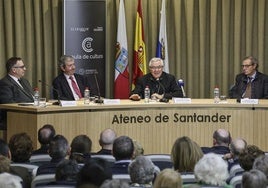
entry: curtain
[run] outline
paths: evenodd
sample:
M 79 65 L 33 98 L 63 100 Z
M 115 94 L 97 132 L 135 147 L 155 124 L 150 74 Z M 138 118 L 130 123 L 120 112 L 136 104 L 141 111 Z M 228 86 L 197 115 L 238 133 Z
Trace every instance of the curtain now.
M 228 95 L 228 89 L 234 83 L 235 75 L 241 72 L 241 61 L 245 56 L 254 55 L 259 61 L 259 72 L 268 73 L 268 0 L 166 0 L 167 29 L 170 73 L 185 81 L 186 96 L 193 98 L 212 98 L 214 86 L 219 86 L 222 95 Z M 3 77 L 6 73 L 4 68 L 6 60 L 12 56 L 19 56 L 23 58 L 27 67 L 26 77 L 31 82 L 33 87 L 40 86 L 43 95 L 49 96 L 49 87 L 41 86 L 38 80 L 45 80 L 49 85 L 58 74 L 57 61 L 62 54 L 62 10 L 63 0 L 0 0 L 0 57 L 1 63 L 0 76 Z M 112 97 L 113 91 L 115 52 L 117 20 L 118 16 L 119 0 L 106 0 L 107 14 L 106 35 L 106 97 Z M 142 0 L 143 19 L 148 62 L 156 53 L 156 45 L 158 37 L 161 5 L 162 0 Z M 137 4 L 138 0 L 125 0 L 126 19 L 129 55 L 129 69 L 131 74 L 133 55 L 134 38 Z

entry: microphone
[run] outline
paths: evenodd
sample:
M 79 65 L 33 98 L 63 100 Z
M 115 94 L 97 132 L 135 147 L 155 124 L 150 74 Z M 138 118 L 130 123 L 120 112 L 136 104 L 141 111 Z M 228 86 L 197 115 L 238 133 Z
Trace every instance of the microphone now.
M 43 80 L 38 80 L 41 84 L 47 87 L 49 87 L 57 93 L 57 99 L 58 101 L 53 103 L 53 105 L 61 105 L 60 99 L 60 95 L 58 90 L 56 89 L 51 85 L 47 84 L 48 83 L 41 81 Z
M 158 100 L 160 101 L 158 102 L 163 102 L 168 103 L 169 101 L 169 99 L 165 98 L 164 99 L 165 93 L 165 88 L 161 82 L 159 81 L 163 79 L 161 78 L 157 78 L 156 80 L 158 83 L 159 85 L 157 94 L 158 93 L 159 95 L 160 86 L 163 90 L 163 98 Z
M 97 76 L 98 73 L 96 69 L 93 73 L 94 75 L 95 82 L 97 89 L 98 95 L 98 99 L 95 99 L 95 103 L 99 103 L 102 104 L 104 102 L 102 98 L 101 100 L 100 90 L 98 81 Z
M 186 96 L 186 94 L 184 88 L 184 81 L 181 79 L 179 79 L 178 82 L 178 84 L 181 89 L 183 94 L 183 98 L 187 97 Z

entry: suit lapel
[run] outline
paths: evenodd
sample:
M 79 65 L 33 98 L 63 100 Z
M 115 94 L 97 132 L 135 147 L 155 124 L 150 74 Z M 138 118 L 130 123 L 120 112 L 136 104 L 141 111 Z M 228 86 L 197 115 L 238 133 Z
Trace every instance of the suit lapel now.
M 7 77 L 8 79 L 12 84 L 13 85 L 19 89 L 17 90 L 19 90 L 27 96 L 32 99 L 33 98 L 30 91 L 26 91 L 30 89 L 25 85 L 27 84 L 24 84 L 23 78 L 22 80 L 22 87 L 20 85 L 14 80 L 9 76 Z M 23 87 L 25 87 L 25 88 L 21 88 Z

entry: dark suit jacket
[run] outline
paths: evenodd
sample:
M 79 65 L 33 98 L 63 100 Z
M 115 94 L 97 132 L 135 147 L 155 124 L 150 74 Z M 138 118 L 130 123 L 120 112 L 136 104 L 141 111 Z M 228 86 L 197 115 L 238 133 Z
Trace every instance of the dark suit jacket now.
M 5 77 L 0 80 L 0 102 L 1 104 L 8 103 L 12 103 L 29 102 L 33 102 L 33 89 L 27 79 L 21 78 L 22 85 L 24 88 L 24 89 L 19 86 L 16 81 L 15 81 L 8 75 L 5 76 Z
M 32 178 L 30 173 L 29 173 L 28 169 L 23 167 L 17 166 L 10 166 L 10 173 L 18 176 L 22 178 L 23 182 L 23 187 L 25 188 L 29 188 L 31 185 Z
M 163 72 L 158 81 L 150 74 L 152 73 L 147 74 L 142 77 L 140 77 L 137 81 L 135 89 L 131 92 L 131 96 L 133 94 L 137 94 L 143 98 L 144 98 L 144 90 L 146 86 L 149 86 L 151 94 L 156 93 L 160 94 L 164 94 L 164 98 L 170 99 L 173 97 L 181 97 L 183 96 L 181 88 L 178 85 L 174 76 L 170 74 Z
M 257 99 L 261 99 L 268 98 L 268 76 L 257 71 L 255 79 L 253 80 L 251 85 L 252 91 L 252 97 L 250 98 Z M 230 98 L 234 98 L 241 99 L 243 94 L 245 91 L 247 84 L 247 76 L 243 73 L 236 76 L 236 81 L 235 85 L 231 89 L 229 93 Z
M 116 161 L 112 167 L 112 174 L 128 174 L 128 165 L 130 164 L 130 160 L 129 162 L 125 161 Z
M 230 151 L 229 147 L 223 146 L 214 146 L 212 147 L 201 147 L 202 150 L 204 154 L 211 153 L 219 154 L 220 155 L 224 155 L 228 153 L 230 153 Z
M 54 89 L 53 92 L 53 97 L 54 99 L 67 100 L 75 100 L 70 87 L 69 86 L 68 82 L 65 77 L 63 73 L 62 72 L 59 76 L 54 79 L 52 84 Z M 86 87 L 90 88 L 89 81 L 83 76 L 78 74 L 74 74 L 76 80 L 82 96 L 84 96 L 84 92 L 85 88 Z

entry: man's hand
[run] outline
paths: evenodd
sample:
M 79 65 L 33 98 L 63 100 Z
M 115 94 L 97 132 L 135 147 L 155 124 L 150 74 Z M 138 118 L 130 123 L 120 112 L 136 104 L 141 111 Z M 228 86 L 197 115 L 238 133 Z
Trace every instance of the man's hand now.
M 155 93 L 154 94 L 153 93 L 151 97 L 157 99 L 161 99 L 165 96 L 162 94 L 162 95 Z
M 142 98 L 137 94 L 132 94 L 129 98 L 129 99 L 134 101 L 138 101 Z

